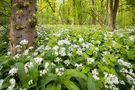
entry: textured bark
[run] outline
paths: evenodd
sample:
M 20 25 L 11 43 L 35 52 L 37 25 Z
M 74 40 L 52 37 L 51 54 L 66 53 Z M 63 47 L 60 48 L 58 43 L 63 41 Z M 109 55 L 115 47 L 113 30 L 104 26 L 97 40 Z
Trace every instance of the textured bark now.
M 35 17 L 36 9 L 36 0 L 11 0 L 11 11 L 10 26 L 9 38 L 10 48 L 11 53 L 14 55 L 17 53 L 15 47 L 15 46 L 20 44 L 20 41 L 25 39 L 28 40 L 28 46 L 32 46 L 34 45 L 34 41 L 36 36 L 35 26 L 37 21 L 36 20 L 36 15 Z
M 118 10 L 119 0 L 116 0 L 112 1 L 114 0 L 109 0 L 109 12 L 108 10 L 109 16 L 109 18 L 108 21 L 109 19 L 108 23 L 110 28 L 113 29 L 115 28 L 115 25 L 117 13 Z

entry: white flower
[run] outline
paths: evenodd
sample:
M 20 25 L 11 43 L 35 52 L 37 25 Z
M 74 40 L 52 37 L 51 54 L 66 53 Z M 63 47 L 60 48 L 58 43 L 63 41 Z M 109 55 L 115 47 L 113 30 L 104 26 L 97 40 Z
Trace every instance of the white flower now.
M 30 85 L 34 84 L 33 83 L 33 80 L 31 80 L 27 83 Z
M 134 78 L 127 74 L 126 76 L 128 83 L 133 84 L 135 84 L 135 78 Z
M 39 53 L 35 51 L 34 54 L 34 56 L 37 56 L 38 54 Z
M 62 56 L 66 56 L 66 52 L 64 51 L 67 50 L 63 47 L 61 47 L 59 51 L 59 54 Z
M 10 86 L 8 86 L 7 90 L 13 90 L 14 87 Z
M 97 75 L 99 74 L 97 70 L 98 69 L 94 69 L 93 71 L 92 69 L 92 74 L 94 75 L 92 75 L 95 80 L 99 80 L 99 77 Z
M 15 59 L 20 57 L 21 56 L 18 52 L 13 58 Z
M 46 74 L 47 72 L 47 70 L 43 69 L 45 70 L 40 70 L 40 76 L 42 76 Z
M 89 43 L 82 43 L 83 50 L 85 50 L 89 48 Z
M 20 45 L 16 45 L 15 48 L 22 48 L 22 46 Z
M 23 55 L 28 55 L 29 53 L 29 49 L 28 49 L 24 51 Z
M 42 65 L 41 64 L 43 60 L 43 58 L 37 57 L 33 59 L 35 60 L 35 61 L 38 65 Z
M 27 62 L 24 66 L 25 71 L 27 74 L 28 70 L 29 68 L 30 70 L 33 66 L 33 62 Z
M 25 39 L 19 42 L 21 43 L 19 44 L 23 45 L 27 45 L 28 44 L 28 40 Z
M 7 55 L 10 56 L 11 54 L 10 50 L 9 52 L 8 50 Z
M 48 69 L 49 65 L 49 63 L 47 61 L 44 66 L 45 69 Z
M 58 63 L 62 61 L 61 58 L 57 57 L 54 61 Z
M 76 62 L 74 66 L 77 68 L 81 67 L 82 65 L 82 63 L 79 64 L 77 63 Z
M 83 42 L 85 40 L 83 38 L 79 38 L 79 42 Z
M 16 79 L 12 78 L 9 80 L 11 85 L 15 86 L 16 81 L 14 80 Z
M 60 48 L 58 46 L 54 46 L 52 49 L 52 50 L 56 51 Z
M 118 89 L 115 85 L 112 90 L 119 90 L 119 87 Z
M 2 86 L 4 80 L 2 79 L 0 79 L 0 90 Z
M 11 85 L 9 86 L 8 86 L 7 90 L 15 90 L 13 89 L 15 86 L 16 82 L 14 78 L 12 78 L 9 80 Z
M 123 58 L 119 59 L 118 62 L 119 64 L 124 66 L 128 68 L 131 68 L 132 67 L 131 63 L 125 62 Z
M 16 74 L 18 70 L 17 68 L 12 68 L 11 70 L 10 68 L 9 74 L 10 76 L 14 76 L 14 74 Z
M 123 80 L 119 82 L 122 84 L 125 85 L 125 82 Z
M 52 68 L 53 68 L 57 65 L 52 62 L 51 64 Z
M 87 58 L 87 63 L 89 64 L 93 64 L 95 62 L 94 58 Z
M 67 45 L 70 45 L 71 43 L 67 40 L 59 40 L 58 43 L 58 45 L 65 45 L 63 44 Z
M 117 76 L 112 74 L 109 74 L 105 72 L 104 73 L 105 86 L 106 86 L 111 89 L 113 89 L 115 85 L 119 84 L 119 81 Z
M 135 35 L 134 37 L 133 35 L 129 37 L 130 42 L 131 41 L 135 41 Z
M 62 68 L 55 68 L 55 71 L 58 76 L 60 76 L 64 74 L 64 67 L 60 67 Z
M 50 46 L 46 46 L 45 49 L 46 50 L 50 50 L 52 48 Z
M 67 66 L 71 63 L 70 62 L 69 60 L 65 60 L 64 62 Z
M 82 55 L 82 49 L 80 47 L 77 51 L 78 56 L 79 55 Z
M 31 46 L 27 49 L 31 50 L 35 47 Z

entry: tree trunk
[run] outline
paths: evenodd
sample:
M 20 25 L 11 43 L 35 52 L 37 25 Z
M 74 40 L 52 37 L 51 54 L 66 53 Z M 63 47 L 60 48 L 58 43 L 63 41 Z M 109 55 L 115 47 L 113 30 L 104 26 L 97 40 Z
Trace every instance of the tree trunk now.
M 109 19 L 108 23 L 110 28 L 113 29 L 115 28 L 115 25 L 117 13 L 118 10 L 119 0 L 116 0 L 112 1 L 114 0 L 109 0 L 109 12 L 108 10 L 109 16 L 109 18 L 108 21 Z
M 94 12 L 94 0 L 90 0 L 91 6 L 91 10 L 92 20 L 92 24 L 94 24 L 95 26 L 96 22 L 96 18 Z
M 11 0 L 11 11 L 10 26 L 9 38 L 10 50 L 13 56 L 14 55 L 17 53 L 16 49 L 16 45 L 19 45 L 20 43 L 20 41 L 25 40 L 29 41 L 28 42 L 28 43 L 27 47 L 32 46 L 34 45 L 34 41 L 37 33 L 36 33 L 35 29 L 36 21 L 37 23 L 35 12 L 36 14 L 36 0 Z

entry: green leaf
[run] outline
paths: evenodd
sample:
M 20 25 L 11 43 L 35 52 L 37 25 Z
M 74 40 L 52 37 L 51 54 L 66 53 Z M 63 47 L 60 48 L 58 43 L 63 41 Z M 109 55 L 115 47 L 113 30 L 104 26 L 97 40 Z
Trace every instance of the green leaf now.
M 88 89 L 89 90 L 100 90 L 99 87 L 98 87 L 96 82 L 92 77 L 88 77 L 87 85 Z
M 28 83 L 29 79 L 30 81 L 29 75 L 25 72 L 24 65 L 23 63 L 17 63 L 14 65 L 18 68 L 17 75 L 19 77 L 22 87 L 28 87 L 29 86 Z
M 50 83 L 50 84 L 46 86 L 48 87 L 44 90 L 61 90 L 61 84 L 57 83 L 59 84 L 55 83 Z
M 87 76 L 81 72 L 78 71 L 73 69 L 67 69 L 64 74 L 64 77 L 69 80 L 71 77 L 80 78 L 81 78 L 85 80 L 87 79 Z
M 133 60 L 135 60 L 135 49 L 131 50 L 127 52 L 128 59 Z
M 68 89 L 69 90 L 80 90 L 78 86 L 73 82 L 69 80 L 65 80 L 67 81 L 63 81 L 63 83 Z

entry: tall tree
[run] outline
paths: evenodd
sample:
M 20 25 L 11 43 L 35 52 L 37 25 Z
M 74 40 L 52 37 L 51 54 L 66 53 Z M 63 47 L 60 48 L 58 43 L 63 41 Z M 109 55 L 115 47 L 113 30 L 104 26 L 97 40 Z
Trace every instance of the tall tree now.
M 114 29 L 115 27 L 116 18 L 119 4 L 119 0 L 109 0 L 109 10 L 108 8 L 109 12 L 108 10 L 109 15 L 108 24 L 111 29 Z
M 16 50 L 16 45 L 19 45 L 20 43 L 20 41 L 24 40 L 28 41 L 28 43 L 27 47 L 32 46 L 33 46 L 36 35 L 35 26 L 37 21 L 36 20 L 36 14 L 35 16 L 36 10 L 36 0 L 11 0 L 11 12 L 10 25 L 9 40 L 11 53 L 14 55 L 17 53 Z

